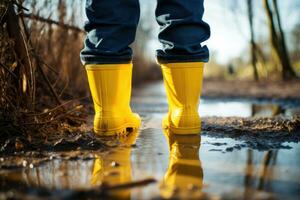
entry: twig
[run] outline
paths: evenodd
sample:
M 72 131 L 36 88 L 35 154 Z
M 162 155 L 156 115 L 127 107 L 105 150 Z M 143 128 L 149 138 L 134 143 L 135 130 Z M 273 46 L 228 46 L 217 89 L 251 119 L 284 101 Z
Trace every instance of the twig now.
M 14 3 L 21 11 L 21 9 L 27 11 L 29 11 L 29 9 L 27 9 L 27 8 L 22 6 L 21 3 L 16 2 L 18 1 L 13 1 L 13 5 Z
M 53 24 L 61 27 L 65 29 L 71 30 L 82 33 L 85 33 L 85 31 L 78 27 L 70 25 L 60 22 L 45 18 L 37 15 L 31 14 L 22 13 L 22 15 L 20 16 L 22 16 L 29 19 L 35 20 L 46 23 L 51 24 Z
M 29 78 L 30 84 L 30 94 L 32 102 L 31 102 L 33 106 L 35 103 L 35 77 L 34 70 L 31 58 L 33 58 L 30 56 L 29 47 L 31 46 L 31 42 L 29 38 L 29 33 L 27 29 L 23 18 L 20 18 L 21 24 L 22 22 L 22 27 L 19 28 L 23 30 L 20 32 L 22 36 L 26 52 L 29 65 L 29 69 L 30 79 Z M 21 12 L 23 13 L 22 9 Z
M 57 75 L 61 74 L 55 69 L 51 66 L 49 65 L 40 58 L 38 54 L 34 51 L 32 53 L 35 58 L 36 59 L 42 64 L 46 66 L 48 68 L 54 73 Z
M 0 63 L 1 66 L 11 74 L 14 78 L 18 79 L 18 77 L 8 68 L 4 65 L 5 64 Z
M 1 26 L 4 22 L 4 20 L 6 16 L 8 11 L 8 6 L 5 10 L 5 11 L 1 17 L 0 20 L 0 24 Z
M 157 181 L 153 178 L 147 178 L 147 179 L 136 181 L 131 182 L 122 184 L 119 184 L 111 186 L 108 185 L 108 186 L 105 185 L 101 186 L 101 190 L 102 189 L 105 191 L 114 190 L 123 189 L 127 189 L 135 187 L 138 187 L 150 184 L 155 182 Z
M 48 124 L 58 120 L 62 118 L 66 117 L 70 114 L 77 110 L 78 108 L 76 107 L 72 109 L 68 111 L 67 111 L 64 113 L 60 115 L 59 115 L 56 117 L 50 120 L 42 122 L 24 123 L 23 125 L 39 125 Z
M 38 64 L 37 67 L 40 71 L 49 88 L 52 94 L 54 95 L 55 99 L 59 105 L 62 105 L 62 103 L 59 97 L 52 86 L 49 80 L 41 66 L 40 65 L 38 60 Z M 64 110 L 64 107 L 63 108 Z
M 50 109 L 46 112 L 41 113 L 27 114 L 29 116 L 39 116 L 47 114 L 51 112 L 53 112 L 62 107 L 63 106 L 64 106 L 73 102 L 87 98 L 88 97 L 82 97 L 80 98 L 74 99 L 64 103 L 51 109 Z
M 66 82 L 64 86 L 59 95 L 61 97 L 63 95 L 69 84 L 69 76 L 66 77 Z

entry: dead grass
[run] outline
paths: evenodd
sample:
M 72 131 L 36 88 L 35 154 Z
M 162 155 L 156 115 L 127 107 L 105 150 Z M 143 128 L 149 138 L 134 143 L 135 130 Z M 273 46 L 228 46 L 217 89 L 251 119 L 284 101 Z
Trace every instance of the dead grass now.
M 79 84 L 78 80 L 69 85 L 72 75 L 74 80 L 84 78 L 80 67 L 80 62 L 75 60 L 78 56 L 81 42 L 82 33 L 67 30 L 65 27 L 60 28 L 49 25 L 46 29 L 45 24 L 37 22 L 26 20 L 21 16 L 26 10 L 19 2 L 10 0 L 5 0 L 0 2 L 0 17 L 1 21 L 0 34 L 0 83 L 1 87 L 0 100 L 0 130 L 2 138 L 10 137 L 12 138 L 25 137 L 30 141 L 32 139 L 27 137 L 45 137 L 50 133 L 56 131 L 70 131 L 65 128 L 67 124 L 76 127 L 80 126 L 84 121 L 84 117 L 80 103 L 80 99 L 84 96 L 82 91 L 86 91 L 83 84 Z M 63 20 L 66 14 L 63 8 L 63 1 L 59 1 L 61 12 L 60 20 Z M 71 42 L 77 45 L 77 48 L 65 49 Z M 1 140 L 1 144 L 5 146 L 5 140 Z M 75 94 L 69 91 L 77 91 Z M 71 90 L 72 86 L 77 89 Z M 69 66 L 78 65 L 73 68 Z

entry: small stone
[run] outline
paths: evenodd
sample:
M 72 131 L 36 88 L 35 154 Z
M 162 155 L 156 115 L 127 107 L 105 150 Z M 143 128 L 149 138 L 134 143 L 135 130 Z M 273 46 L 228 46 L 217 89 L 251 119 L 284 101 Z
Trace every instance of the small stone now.
M 4 158 L 1 157 L 0 160 L 2 163 L 4 160 Z
M 111 167 L 116 167 L 120 166 L 120 164 L 114 161 L 111 163 Z
M 35 166 L 31 163 L 29 166 L 30 169 L 31 167 L 31 169 Z

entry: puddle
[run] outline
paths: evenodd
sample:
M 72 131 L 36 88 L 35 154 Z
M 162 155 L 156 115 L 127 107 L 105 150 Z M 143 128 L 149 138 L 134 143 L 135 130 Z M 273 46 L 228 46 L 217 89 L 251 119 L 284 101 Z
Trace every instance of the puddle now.
M 280 114 L 288 116 L 299 115 L 300 113 L 300 102 L 291 102 L 276 100 L 272 100 L 242 99 L 205 99 L 205 98 L 200 101 L 199 111 L 203 117 L 217 116 L 220 117 L 249 117 L 253 116 L 264 117 Z M 149 114 L 150 113 L 164 113 L 168 111 L 168 106 L 165 94 L 165 90 L 162 82 L 156 82 L 144 85 L 140 88 L 138 88 L 133 91 L 132 104 L 133 109 L 139 113 Z
M 219 137 L 213 138 L 206 134 L 193 136 L 174 136 L 170 133 L 161 131 L 161 120 L 167 109 L 167 104 L 161 83 L 146 86 L 142 92 L 134 91 L 140 95 L 133 97 L 133 108 L 143 116 L 144 123 L 140 133 L 134 133 L 122 141 L 122 145 L 107 152 L 88 151 L 91 155 L 89 159 L 67 159 L 56 157 L 38 166 L 28 166 L 21 168 L 6 170 L 0 170 L 0 199 L 19 198 L 35 199 L 41 197 L 45 199 L 98 199 L 106 195 L 126 199 L 171 199 L 175 198 L 186 199 L 293 199 L 300 199 L 300 143 L 282 143 L 281 145 L 290 147 L 273 149 L 271 144 L 269 149 L 256 149 L 245 141 Z M 272 103 L 265 106 L 257 105 L 254 109 L 252 103 L 247 101 L 221 102 L 203 99 L 201 103 L 200 110 L 202 116 L 233 116 L 248 117 L 253 115 L 253 109 L 257 116 L 271 116 L 276 109 Z M 284 108 L 286 116 L 288 108 Z
M 28 167 L 16 170 L 2 171 L 0 175 L 2 184 L 10 184 L 21 183 L 29 187 L 47 188 L 53 190 L 95 190 L 102 185 L 117 185 L 141 181 L 150 177 L 156 179 L 156 182 L 142 187 L 114 191 L 111 195 L 128 199 L 177 198 L 198 198 L 203 197 L 207 198 L 254 199 L 300 199 L 300 175 L 299 171 L 300 161 L 300 144 L 290 143 L 292 149 L 286 150 L 282 149 L 276 150 L 261 151 L 245 148 L 228 151 L 227 149 L 244 142 L 226 138 L 213 138 L 206 136 L 182 136 L 177 138 L 165 136 L 161 129 L 151 128 L 144 128 L 137 137 L 133 134 L 125 143 L 130 145 L 117 148 L 113 151 L 108 153 L 95 153 L 95 159 L 87 160 L 68 160 L 54 159 L 43 164 L 39 167 Z M 135 142 L 134 148 L 129 147 Z M 63 199 L 69 196 L 66 193 Z

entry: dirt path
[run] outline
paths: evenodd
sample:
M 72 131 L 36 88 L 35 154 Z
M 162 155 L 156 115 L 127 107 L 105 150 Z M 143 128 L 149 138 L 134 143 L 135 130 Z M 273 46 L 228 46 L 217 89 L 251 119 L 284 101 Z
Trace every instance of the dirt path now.
M 274 82 L 268 82 L 264 81 L 260 82 L 246 81 L 234 81 L 212 80 L 204 80 L 203 87 L 203 97 L 218 98 L 257 98 L 280 99 L 300 99 L 300 80 L 284 82 L 280 81 Z

